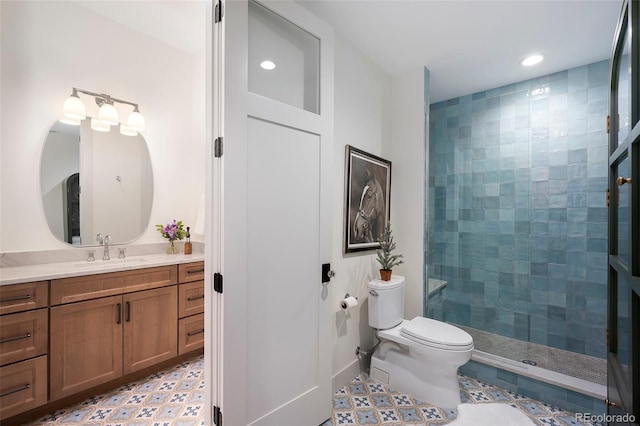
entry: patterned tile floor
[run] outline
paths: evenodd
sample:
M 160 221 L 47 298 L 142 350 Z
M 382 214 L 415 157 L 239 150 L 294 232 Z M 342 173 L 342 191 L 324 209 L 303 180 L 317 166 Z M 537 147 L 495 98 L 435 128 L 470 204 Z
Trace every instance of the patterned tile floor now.
M 199 357 L 166 370 L 155 373 L 143 379 L 122 386 L 110 392 L 96 396 L 74 406 L 51 413 L 36 421 L 28 424 L 29 426 L 44 425 L 120 426 L 189 426 L 204 425 L 203 403 L 204 399 L 204 357 Z
M 110 392 L 96 396 L 76 405 L 49 414 L 29 424 L 29 426 L 50 425 L 115 426 L 204 426 L 203 400 L 204 396 L 204 362 L 201 356 L 174 367 L 151 375 L 146 378 L 123 386 Z M 418 401 L 408 395 L 390 389 L 361 374 L 334 395 L 332 417 L 321 426 L 377 425 L 398 426 L 410 425 L 421 426 L 447 424 L 457 418 L 456 410 L 444 409 Z M 462 402 L 479 404 L 493 402 L 506 403 L 523 411 L 535 424 L 545 426 L 576 426 L 584 424 L 576 422 L 573 414 L 485 383 L 460 375 L 459 379 L 461 390 Z M 280 425 L 285 426 L 316 426 L 312 425 Z
M 457 416 L 457 409 L 444 409 L 421 402 L 407 395 L 393 390 L 368 378 L 365 374 L 361 374 L 345 387 L 339 390 L 333 397 L 333 411 L 332 418 L 321 426 L 360 425 L 378 425 L 397 426 L 410 425 L 421 426 L 446 424 L 452 422 Z M 591 425 L 591 423 L 581 423 L 576 421 L 574 414 L 535 400 L 518 395 L 504 389 L 486 384 L 474 379 L 459 375 L 462 402 L 478 404 L 487 403 L 504 403 L 519 409 L 531 419 L 534 424 L 546 426 L 566 426 Z

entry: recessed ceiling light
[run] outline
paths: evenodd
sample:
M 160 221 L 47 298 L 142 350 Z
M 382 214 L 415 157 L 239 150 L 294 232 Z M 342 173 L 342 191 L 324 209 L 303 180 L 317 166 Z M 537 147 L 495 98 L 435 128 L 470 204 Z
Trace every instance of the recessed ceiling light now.
M 523 66 L 531 66 L 539 63 L 544 59 L 544 55 L 540 54 L 536 54 L 529 56 L 521 61 L 520 64 Z
M 276 68 L 276 67 L 275 63 L 269 60 L 264 60 L 266 61 L 261 62 L 260 67 L 266 70 L 272 70 Z

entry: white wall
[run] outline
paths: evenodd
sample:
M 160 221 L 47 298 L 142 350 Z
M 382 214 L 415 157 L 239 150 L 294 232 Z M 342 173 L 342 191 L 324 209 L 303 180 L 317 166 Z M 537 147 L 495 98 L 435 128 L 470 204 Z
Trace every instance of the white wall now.
M 334 321 L 333 384 L 336 389 L 344 385 L 359 373 L 361 367 L 354 352 L 357 346 L 368 351 L 375 342 L 373 331 L 368 324 L 368 296 L 367 283 L 379 275 L 379 266 L 375 259 L 375 253 L 343 255 L 344 215 L 344 175 L 345 145 L 350 145 L 392 161 L 391 221 L 399 253 L 404 255 L 405 263 L 394 269 L 394 273 L 406 276 L 405 319 L 422 315 L 424 261 L 423 256 L 425 153 L 425 102 L 428 106 L 428 69 L 421 69 L 402 75 L 391 77 L 338 34 L 336 38 L 335 65 L 334 181 L 333 253 L 332 268 L 336 273 L 331 285 L 335 309 Z M 344 315 L 337 305 L 347 292 L 358 297 L 359 305 Z
M 62 104 L 71 92 L 73 86 L 138 103 L 147 123 L 147 130 L 144 135 L 149 147 L 154 177 L 154 201 L 149 227 L 138 243 L 163 241 L 153 225 L 179 219 L 188 224 L 194 224 L 200 194 L 204 192 L 204 71 L 202 55 L 188 54 L 94 13 L 71 2 L 53 1 L 49 2 L 0 2 L 1 14 L 0 42 L 1 46 L 0 157 L 1 197 L 0 252 L 43 250 L 69 247 L 56 240 L 49 230 L 43 213 L 39 179 L 39 167 L 42 147 L 50 127 L 60 116 Z M 82 98 L 89 109 L 98 107 L 90 104 L 91 98 Z
M 378 277 L 379 266 L 375 260 L 375 252 L 343 255 L 344 218 L 344 183 L 345 145 L 351 145 L 380 157 L 386 151 L 385 146 L 391 142 L 391 78 L 370 60 L 337 34 L 335 54 L 335 96 L 334 147 L 333 250 L 332 269 L 337 273 L 331 284 L 333 304 L 335 309 L 333 333 L 333 364 L 334 386 L 339 388 L 360 372 L 355 347 L 371 348 L 374 343 L 373 331 L 368 324 L 367 282 Z M 345 315 L 339 308 L 339 302 L 346 293 L 358 297 L 359 305 Z
M 425 205 L 425 148 L 428 135 L 426 118 L 429 102 L 428 93 L 429 71 L 425 68 L 421 68 L 392 78 L 392 117 L 393 139 L 388 152 L 392 160 L 392 192 L 391 202 L 392 216 L 391 220 L 399 253 L 403 253 L 405 263 L 399 266 L 394 272 L 404 276 L 406 280 L 405 291 L 405 319 L 411 319 L 423 315 L 423 272 L 426 267 L 424 256 Z

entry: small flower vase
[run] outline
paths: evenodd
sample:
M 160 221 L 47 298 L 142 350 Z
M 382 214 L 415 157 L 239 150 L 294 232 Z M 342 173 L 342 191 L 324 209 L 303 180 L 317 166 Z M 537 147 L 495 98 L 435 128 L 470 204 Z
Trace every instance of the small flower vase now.
M 174 240 L 170 240 L 170 244 L 168 248 L 167 249 L 167 253 L 170 254 L 174 254 L 178 253 L 178 249 L 176 245 Z

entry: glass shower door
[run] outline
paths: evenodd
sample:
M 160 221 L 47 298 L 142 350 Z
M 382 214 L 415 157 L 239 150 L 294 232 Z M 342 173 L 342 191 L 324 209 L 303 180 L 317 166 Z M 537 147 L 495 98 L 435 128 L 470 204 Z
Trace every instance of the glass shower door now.
M 640 40 L 637 35 L 640 20 L 637 1 L 625 1 L 615 37 L 611 70 L 609 130 L 609 143 L 608 238 L 608 394 L 607 404 L 610 415 L 634 414 L 637 422 L 640 414 L 640 349 L 640 188 L 637 184 L 640 180 L 640 96 L 638 58 Z M 615 417 L 613 423 L 626 424 L 625 417 Z

